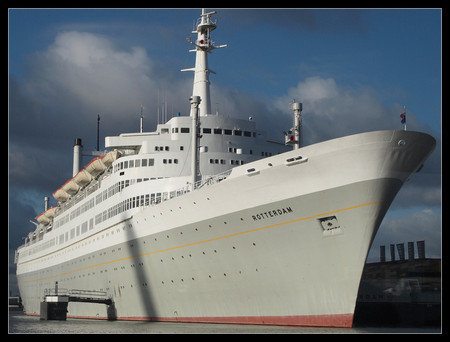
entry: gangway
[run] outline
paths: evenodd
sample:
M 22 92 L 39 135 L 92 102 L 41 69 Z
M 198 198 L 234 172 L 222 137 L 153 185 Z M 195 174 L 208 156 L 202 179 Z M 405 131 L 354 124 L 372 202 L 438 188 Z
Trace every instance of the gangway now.
M 67 320 L 67 308 L 69 302 L 76 302 L 91 303 L 104 304 L 109 306 L 113 305 L 112 299 L 107 297 L 107 293 L 105 291 L 91 290 L 58 288 L 58 284 L 56 283 L 54 288 L 48 288 L 44 290 L 44 300 L 41 304 L 40 309 L 40 320 Z

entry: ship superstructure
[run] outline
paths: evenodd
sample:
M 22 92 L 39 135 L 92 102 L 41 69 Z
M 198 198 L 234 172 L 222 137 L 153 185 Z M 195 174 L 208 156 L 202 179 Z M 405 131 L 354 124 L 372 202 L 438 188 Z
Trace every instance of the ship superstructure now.
M 62 288 L 105 291 L 113 304 L 109 306 L 85 303 L 69 303 L 69 316 L 88 318 L 272 324 L 351 326 L 358 288 L 365 259 L 376 232 L 391 202 L 405 180 L 420 167 L 435 145 L 434 138 L 422 133 L 401 131 L 381 131 L 358 134 L 299 148 L 301 104 L 294 102 L 295 125 L 293 138 L 287 139 L 296 149 L 268 141 L 252 119 L 244 120 L 210 113 L 208 52 L 216 47 L 210 37 L 217 24 L 211 17 L 214 13 L 203 10 L 196 26 L 197 41 L 189 41 L 195 46 L 196 60 L 194 70 L 194 81 L 190 116 L 175 116 L 152 132 L 127 133 L 105 138 L 106 151 L 79 170 L 80 142 L 75 143 L 73 177 L 53 194 L 59 205 L 48 209 L 36 218 L 39 223 L 16 252 L 18 282 L 26 314 L 37 314 L 45 291 L 57 282 Z

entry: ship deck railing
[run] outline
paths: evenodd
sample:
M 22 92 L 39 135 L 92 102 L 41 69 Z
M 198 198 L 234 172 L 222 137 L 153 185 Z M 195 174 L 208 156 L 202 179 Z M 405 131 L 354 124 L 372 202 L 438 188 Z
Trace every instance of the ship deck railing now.
M 102 177 L 92 182 L 86 187 L 82 189 L 67 202 L 61 204 L 61 208 L 54 217 L 59 215 L 83 199 L 88 195 L 98 189 L 100 181 L 101 182 Z M 161 193 L 161 196 L 154 200 L 146 201 L 143 206 L 156 205 L 160 203 L 183 195 L 192 191 L 192 187 L 189 185 L 184 186 L 173 191 Z M 205 177 L 205 178 L 198 181 L 194 184 L 194 191 L 204 187 L 218 183 L 226 179 L 231 173 L 232 169 L 231 169 L 215 175 Z M 16 253 L 22 248 L 33 244 L 41 240 L 46 231 L 42 230 L 42 234 L 31 239 L 27 242 L 17 248 Z M 47 231 L 52 230 L 53 222 L 47 226 Z M 109 175 L 109 172 L 105 172 L 104 175 Z M 17 260 L 17 254 L 16 256 L 16 262 Z
M 212 185 L 220 182 L 224 180 L 231 174 L 232 170 L 233 169 L 229 169 L 229 170 L 223 172 L 216 175 L 206 177 L 206 178 L 196 182 L 194 186 L 195 191 L 196 190 L 202 188 L 202 187 Z
M 44 289 L 44 296 L 65 296 L 83 298 L 99 298 L 99 299 L 108 297 L 107 296 L 107 292 L 104 291 L 92 290 L 68 289 L 64 288 L 48 288 Z

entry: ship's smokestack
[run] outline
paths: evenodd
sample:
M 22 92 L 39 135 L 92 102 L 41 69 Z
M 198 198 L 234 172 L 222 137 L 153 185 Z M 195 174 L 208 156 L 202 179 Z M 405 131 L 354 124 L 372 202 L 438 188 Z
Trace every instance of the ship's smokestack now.
M 74 143 L 73 156 L 73 178 L 79 171 L 81 166 L 82 146 L 82 142 L 81 138 L 76 138 Z
M 191 174 L 192 180 L 191 179 L 192 187 L 192 192 L 195 187 L 195 183 L 200 179 L 199 172 L 199 160 L 198 156 L 199 140 L 199 136 L 198 132 L 199 126 L 199 106 L 201 102 L 201 98 L 198 96 L 191 96 L 190 98 L 191 108 L 191 112 L 190 116 L 192 117 L 192 144 L 191 149 L 192 153 L 191 158 L 191 170 L 192 176 Z

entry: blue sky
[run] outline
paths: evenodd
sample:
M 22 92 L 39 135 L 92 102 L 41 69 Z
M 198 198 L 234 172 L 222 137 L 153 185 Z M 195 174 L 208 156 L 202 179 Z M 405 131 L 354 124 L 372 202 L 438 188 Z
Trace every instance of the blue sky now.
M 210 55 L 210 66 L 217 74 L 211 76 L 212 107 L 227 115 L 247 117 L 251 114 L 271 138 L 282 140 L 281 132 L 291 127 L 292 118 L 288 103 L 294 98 L 303 102 L 304 143 L 308 144 L 353 133 L 381 129 L 402 129 L 399 116 L 406 104 L 408 129 L 429 132 L 439 143 L 425 166 L 400 192 L 382 223 L 368 261 L 377 261 L 379 244 L 425 240 L 428 257 L 439 257 L 441 252 L 441 112 L 442 90 L 442 16 L 441 9 L 216 9 L 219 27 L 212 33 L 216 44 L 228 44 L 227 48 L 216 50 Z M 14 250 L 33 227 L 28 221 L 42 212 L 44 196 L 49 196 L 71 176 L 73 139 L 80 136 L 86 149 L 95 149 L 97 113 L 101 116 L 101 148 L 105 136 L 138 130 L 140 106 L 144 106 L 145 130 L 155 130 L 158 94 L 166 94 L 170 115 L 189 112 L 188 99 L 192 90 L 192 73 L 180 73 L 180 69 L 193 67 L 195 54 L 187 52 L 191 47 L 186 40 L 201 9 L 135 9 L 131 10 L 77 9 L 9 9 L 9 216 L 10 250 Z

